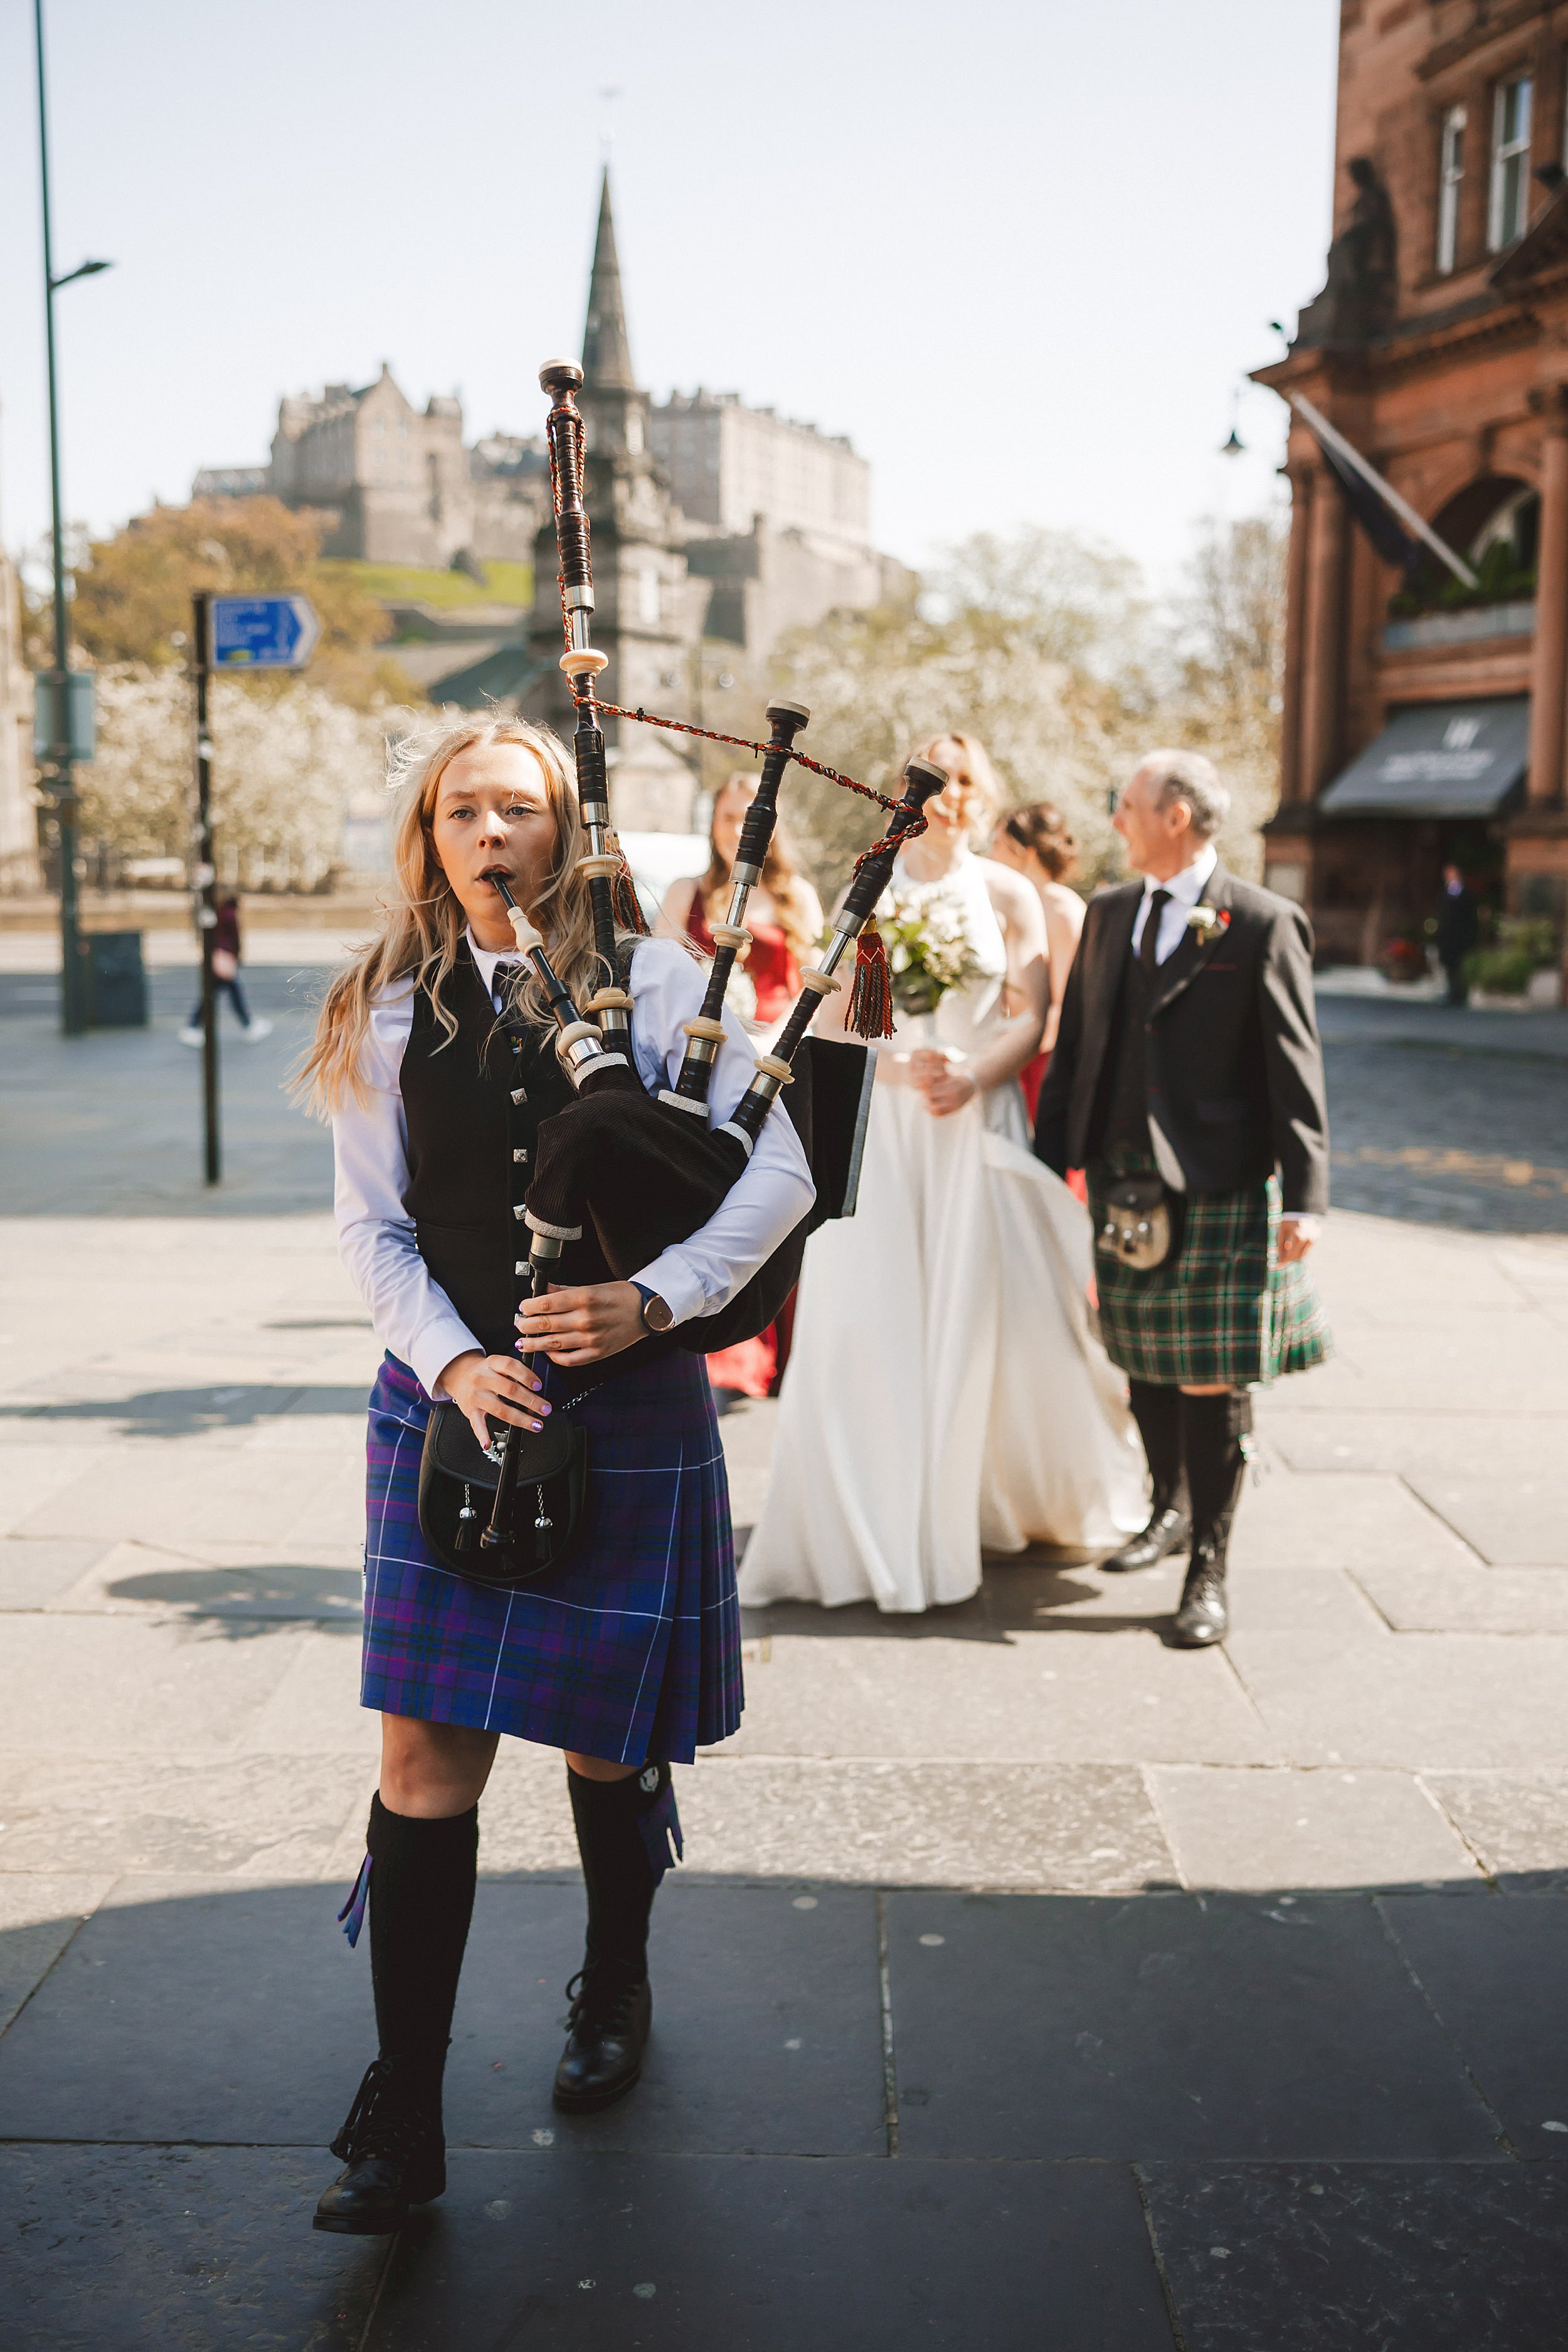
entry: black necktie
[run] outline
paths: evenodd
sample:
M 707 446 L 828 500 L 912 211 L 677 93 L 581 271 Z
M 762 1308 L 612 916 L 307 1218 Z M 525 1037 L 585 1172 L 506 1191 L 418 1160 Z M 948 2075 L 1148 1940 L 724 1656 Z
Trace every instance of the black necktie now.
M 1170 903 L 1172 893 L 1160 887 L 1152 893 L 1150 900 L 1140 947 L 1140 966 L 1146 974 L 1152 975 L 1156 970 L 1158 940 L 1163 909 Z

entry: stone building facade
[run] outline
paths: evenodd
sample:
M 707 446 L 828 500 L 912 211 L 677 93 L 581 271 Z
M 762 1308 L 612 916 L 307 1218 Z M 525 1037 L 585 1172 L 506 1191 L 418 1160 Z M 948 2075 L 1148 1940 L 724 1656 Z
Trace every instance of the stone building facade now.
M 1451 857 L 1500 908 L 1550 917 L 1562 934 L 1568 902 L 1568 7 L 1539 0 L 1342 0 L 1338 107 L 1336 231 L 1324 290 L 1302 313 L 1289 356 L 1256 375 L 1283 396 L 1305 395 L 1479 576 L 1468 589 L 1429 550 L 1405 569 L 1384 559 L 1354 521 L 1312 431 L 1293 411 L 1287 462 L 1292 501 L 1279 810 L 1266 838 L 1269 880 L 1310 908 L 1324 961 L 1369 961 L 1399 932 L 1417 933 Z
M 323 553 L 397 565 L 446 568 L 461 556 L 476 562 L 530 559 L 541 517 L 549 509 L 547 467 L 542 443 L 498 434 L 467 446 L 461 403 L 454 396 L 434 395 L 421 412 L 406 398 L 384 362 L 377 380 L 365 387 L 329 384 L 321 395 L 295 394 L 282 399 L 268 467 L 205 469 L 195 479 L 194 496 L 270 494 L 290 508 L 324 512 L 330 519 Z

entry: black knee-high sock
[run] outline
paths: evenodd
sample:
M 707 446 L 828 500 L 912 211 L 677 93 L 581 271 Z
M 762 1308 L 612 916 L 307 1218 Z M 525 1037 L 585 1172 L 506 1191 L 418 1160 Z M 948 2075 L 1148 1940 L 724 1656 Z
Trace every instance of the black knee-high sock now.
M 1151 1475 L 1152 1489 L 1151 1507 L 1152 1520 L 1182 1503 L 1184 1484 L 1183 1395 L 1179 1388 L 1159 1386 L 1131 1379 L 1130 1382 L 1130 1405 L 1140 1433 Z
M 473 1906 L 477 1874 L 478 1805 L 453 1818 L 426 1819 L 400 1815 L 384 1807 L 378 1794 L 373 1797 L 367 1839 L 370 1865 L 368 1905 L 373 1980 L 380 2055 L 410 2059 L 438 2090 Z
M 653 1896 L 670 1858 L 670 1841 L 679 1858 L 681 1841 L 668 1764 L 652 1765 L 616 1781 L 598 1781 L 568 1769 L 569 1790 L 588 1898 L 584 1991 L 608 1990 L 640 1981 L 647 1973 L 647 1940 Z
M 1212 1395 L 1181 1395 L 1183 1442 L 1195 1543 L 1207 1540 L 1223 1559 L 1232 1520 L 1239 1497 L 1250 1449 L 1253 1402 L 1245 1391 L 1229 1391 Z

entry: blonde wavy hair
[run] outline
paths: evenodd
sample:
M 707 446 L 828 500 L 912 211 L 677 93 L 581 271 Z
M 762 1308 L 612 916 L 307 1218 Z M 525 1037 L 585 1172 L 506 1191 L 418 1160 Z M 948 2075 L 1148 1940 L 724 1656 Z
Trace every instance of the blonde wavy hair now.
M 436 855 L 432 826 L 437 790 L 446 769 L 460 754 L 494 744 L 517 743 L 538 759 L 558 829 L 550 877 L 530 913 L 547 941 L 552 967 L 579 1004 L 613 979 L 595 950 L 587 887 L 574 869 L 586 846 L 566 749 L 552 730 L 513 718 L 456 718 L 451 712 L 401 739 L 389 751 L 389 783 L 395 794 L 392 893 L 384 898 L 382 930 L 336 974 L 321 1006 L 314 1040 L 295 1072 L 291 1092 L 314 1116 L 328 1119 L 347 1096 L 363 1104 L 368 1095 L 360 1065 L 374 1003 L 385 990 L 405 980 L 427 986 L 445 1045 L 457 1034 L 457 1018 L 445 998 L 468 920 Z M 531 971 L 514 994 L 513 1006 L 542 1032 L 554 1026 L 542 990 Z M 637 936 L 617 930 L 617 945 Z

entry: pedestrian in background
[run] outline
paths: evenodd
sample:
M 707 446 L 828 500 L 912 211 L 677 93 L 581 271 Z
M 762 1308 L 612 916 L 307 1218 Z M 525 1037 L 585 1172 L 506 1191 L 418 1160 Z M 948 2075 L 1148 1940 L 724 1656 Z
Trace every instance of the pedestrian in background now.
M 1437 906 L 1434 925 L 1436 953 L 1447 978 L 1448 1004 L 1463 1006 L 1468 1003 L 1468 989 L 1464 974 L 1465 961 L 1477 945 L 1479 926 L 1478 900 L 1465 883 L 1460 867 L 1450 861 L 1443 869 L 1444 890 Z
M 227 994 L 247 1042 L 258 1042 L 271 1033 L 271 1023 L 251 1014 L 239 978 L 241 950 L 237 898 L 230 894 L 218 902 L 211 951 L 215 990 Z M 182 1043 L 199 1047 L 204 1039 L 202 998 L 199 994 L 186 1026 L 180 1033 Z
M 1329 1152 L 1323 1066 L 1314 1013 L 1310 929 L 1299 907 L 1225 871 L 1213 843 L 1230 800 L 1211 762 L 1199 753 L 1163 750 L 1148 754 L 1121 795 L 1113 821 L 1137 880 L 1100 893 L 1089 905 L 1039 1107 L 1035 1150 L 1060 1175 L 1069 1164 L 1086 1167 L 1094 1231 L 1100 1333 L 1110 1360 L 1126 1372 L 1153 1486 L 1145 1530 L 1101 1564 L 1112 1573 L 1150 1567 L 1190 1539 L 1190 1561 L 1173 1634 L 1178 1646 L 1204 1647 L 1225 1639 L 1226 1545 L 1251 1448 L 1251 1387 L 1315 1364 L 1328 1353 L 1328 1331 L 1304 1265 L 1328 1202 Z

